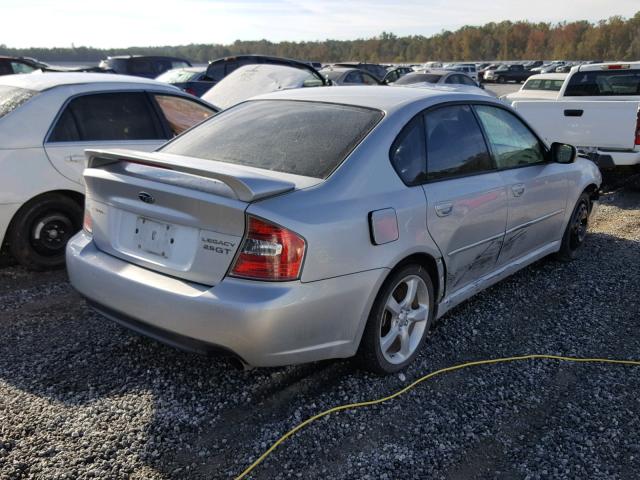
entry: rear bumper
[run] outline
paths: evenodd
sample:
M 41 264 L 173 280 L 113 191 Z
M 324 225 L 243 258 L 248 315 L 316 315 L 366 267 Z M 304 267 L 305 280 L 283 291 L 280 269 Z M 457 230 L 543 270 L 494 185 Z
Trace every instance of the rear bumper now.
M 307 362 L 330 358 L 344 358 L 355 354 L 371 305 L 387 271 L 380 269 L 309 283 L 294 282 L 272 283 L 226 278 L 213 288 L 180 280 L 133 265 L 99 251 L 86 233 L 80 232 L 67 245 L 67 268 L 72 285 L 104 315 L 134 330 L 174 346 L 202 352 L 219 349 L 231 352 L 252 366 L 273 366 Z
M 591 154 L 594 158 L 594 162 L 602 169 L 613 168 L 621 166 L 629 166 L 640 165 L 640 151 L 631 150 L 627 151 L 619 151 L 597 150 L 596 152 Z

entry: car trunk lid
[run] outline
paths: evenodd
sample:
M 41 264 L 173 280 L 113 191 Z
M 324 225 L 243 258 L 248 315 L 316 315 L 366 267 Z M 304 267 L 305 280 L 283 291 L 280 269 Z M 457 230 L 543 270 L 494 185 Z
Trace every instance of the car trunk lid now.
M 242 240 L 245 229 L 245 211 L 249 203 L 318 183 L 319 179 L 283 174 L 219 162 L 157 152 L 148 153 L 123 150 L 87 150 L 88 164 L 84 174 L 87 190 L 87 210 L 91 216 L 94 242 L 99 249 L 134 264 L 175 277 L 208 285 L 215 285 L 221 281 L 230 267 Z

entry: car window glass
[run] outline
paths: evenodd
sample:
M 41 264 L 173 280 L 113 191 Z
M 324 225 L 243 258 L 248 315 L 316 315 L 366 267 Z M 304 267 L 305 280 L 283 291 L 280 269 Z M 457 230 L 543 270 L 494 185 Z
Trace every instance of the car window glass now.
M 66 108 L 60 116 L 52 133 L 49 139 L 49 142 L 67 142 L 80 141 L 80 136 L 75 119 L 70 108 Z
M 460 75 L 459 78 L 461 84 L 466 85 L 472 86 L 476 86 L 475 82 L 470 78 L 464 75 Z
M 317 102 L 277 100 L 255 100 L 242 103 L 222 112 L 170 142 L 160 150 L 165 152 L 295 174 L 325 179 L 364 138 L 383 116 L 382 111 L 366 108 Z
M 15 110 L 39 93 L 36 91 L 16 87 L 0 85 L 0 118 Z
M 86 95 L 74 99 L 65 107 L 75 119 L 79 134 L 80 141 L 143 140 L 161 139 L 165 138 L 160 129 L 155 115 L 144 93 L 128 92 L 124 93 L 106 93 Z M 68 140 L 52 140 L 60 138 L 68 138 L 61 131 L 67 127 L 59 122 L 54 129 L 50 141 L 70 141 Z M 60 117 L 61 121 L 67 122 L 66 110 Z M 57 128 L 61 129 L 59 134 Z
M 0 60 L 0 75 L 2 75 L 13 74 L 13 70 L 9 62 L 4 61 Z
M 138 75 L 155 75 L 157 73 L 155 69 L 152 61 L 145 59 L 132 59 L 129 64 L 129 70 L 131 74 Z
M 591 71 L 578 72 L 574 73 L 570 79 L 565 92 L 565 96 L 605 96 L 628 95 L 636 95 L 640 94 L 640 70 L 622 69 L 615 70 Z
M 409 185 L 415 185 L 425 180 L 426 170 L 426 153 L 423 122 L 422 116 L 418 116 L 411 121 L 402 131 L 393 144 L 390 152 L 390 156 L 393 167 L 404 182 Z
M 353 71 L 355 72 L 350 72 L 346 77 L 344 83 L 359 83 L 357 84 L 363 83 L 362 77 L 360 73 L 361 72 Z
M 207 108 L 200 104 L 181 97 L 166 95 L 155 95 L 155 98 L 171 130 L 173 136 L 178 135 L 194 125 L 208 118 L 215 113 L 212 109 Z
M 34 72 L 35 68 L 20 62 L 11 62 L 11 65 L 14 73 L 29 73 Z
M 544 151 L 539 141 L 531 131 L 514 115 L 500 108 L 482 105 L 475 106 L 475 108 L 482 123 L 496 158 L 497 167 L 501 169 L 537 164 L 545 161 Z
M 216 82 L 221 80 L 225 75 L 225 65 L 221 62 L 217 62 L 219 63 L 210 64 L 207 70 L 207 76 Z
M 377 80 L 370 75 L 365 73 L 362 73 L 361 76 L 363 83 L 367 85 L 377 85 L 379 84 Z
M 455 105 L 436 109 L 425 114 L 427 146 L 427 180 L 435 180 L 480 173 L 493 170 L 493 164 L 480 128 L 470 107 L 466 105 Z

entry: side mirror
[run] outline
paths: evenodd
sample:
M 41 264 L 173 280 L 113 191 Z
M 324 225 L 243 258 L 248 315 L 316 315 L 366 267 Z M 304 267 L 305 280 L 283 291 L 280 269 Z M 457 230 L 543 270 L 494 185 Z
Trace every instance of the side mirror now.
M 577 155 L 577 151 L 575 147 L 571 145 L 555 142 L 551 146 L 551 160 L 556 163 L 567 164 L 573 163 L 575 160 Z

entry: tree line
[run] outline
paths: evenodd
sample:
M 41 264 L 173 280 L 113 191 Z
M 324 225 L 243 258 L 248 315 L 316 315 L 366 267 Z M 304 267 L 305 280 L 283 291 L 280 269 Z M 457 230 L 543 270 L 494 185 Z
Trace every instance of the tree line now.
M 204 63 L 220 57 L 253 53 L 325 62 L 353 60 L 372 62 L 386 62 L 409 63 L 433 60 L 452 61 L 562 59 L 579 60 L 640 60 L 640 11 L 630 18 L 616 16 L 594 23 L 585 21 L 550 23 L 513 22 L 509 21 L 493 22 L 480 26 L 465 26 L 455 31 L 445 31 L 429 37 L 418 35 L 400 37 L 387 32 L 370 39 L 312 41 L 295 42 L 245 41 L 237 40 L 230 45 L 210 44 L 194 44 L 175 46 L 135 47 L 112 49 L 101 49 L 89 47 L 53 48 L 12 48 L 0 43 L 0 55 L 27 56 L 51 62 L 60 61 L 94 62 L 112 55 L 165 55 L 185 58 L 197 63 Z

